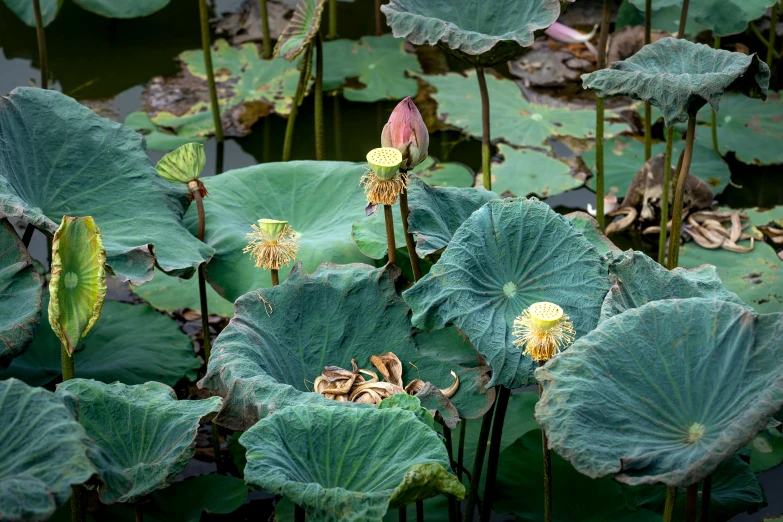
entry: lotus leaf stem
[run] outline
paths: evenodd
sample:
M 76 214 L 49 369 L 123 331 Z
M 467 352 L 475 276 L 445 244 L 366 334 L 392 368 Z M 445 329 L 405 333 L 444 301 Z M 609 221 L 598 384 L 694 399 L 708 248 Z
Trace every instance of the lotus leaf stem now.
M 282 158 L 282 161 L 289 161 L 290 159 L 294 133 L 295 121 L 298 113 L 298 109 L 301 104 L 305 94 L 310 75 L 313 47 L 312 43 L 306 47 L 303 55 L 302 68 L 300 75 L 296 93 L 291 108 L 286 128 Z
M 335 159 L 338 161 L 342 160 L 342 136 L 341 132 L 342 128 L 341 121 L 341 111 L 340 100 L 341 96 L 333 96 L 333 105 L 334 151 Z
M 491 190 L 490 145 L 490 104 L 485 75 L 483 67 L 477 66 L 476 70 L 481 98 L 482 118 L 482 161 L 483 183 L 485 189 Z
M 210 96 L 211 107 L 214 123 L 216 140 L 221 143 L 224 139 L 221 119 L 211 55 L 211 39 L 209 27 L 209 17 L 206 0 L 198 0 L 199 4 L 202 46 Z
M 331 41 L 338 38 L 337 30 L 337 0 L 329 0 L 329 37 Z
M 295 505 L 295 514 L 294 518 L 295 522 L 305 522 L 306 518 L 306 513 L 304 509 L 298 505 Z
M 543 426 L 541 425 L 543 458 L 543 480 L 544 502 L 544 522 L 551 522 L 552 518 L 552 481 L 551 458 L 550 450 L 548 446 L 548 439 Z M 539 382 L 539 399 L 543 392 L 543 386 Z M 542 367 L 547 362 L 545 361 L 539 361 L 537 366 Z
M 665 504 L 663 518 L 663 522 L 672 522 L 674 510 L 676 502 L 677 492 L 677 487 L 667 487 L 666 495 L 665 500 Z
M 404 505 L 404 507 L 399 508 L 398 513 L 399 511 L 398 517 L 398 521 L 401 522 L 406 522 L 407 520 L 407 509 Z
M 758 29 L 753 21 L 749 22 L 749 26 L 754 34 L 768 50 L 770 46 L 768 41 L 761 33 Z M 782 55 L 773 49 L 773 56 L 779 59 Z
M 135 521 L 138 522 L 143 522 L 143 510 L 142 506 L 138 501 L 135 505 Z
M 220 141 L 216 143 L 216 155 L 215 174 L 221 174 L 224 169 L 224 141 Z
M 494 412 L 494 403 L 493 406 L 484 414 L 478 438 L 469 487 L 463 521 L 466 522 L 473 522 L 475 515 L 475 509 L 478 497 L 478 490 L 482 473 L 485 454 Z
M 455 466 L 453 455 L 453 445 L 451 429 L 444 424 L 442 427 L 445 444 L 450 464 L 452 468 Z M 448 518 L 449 522 L 458 522 L 458 508 L 456 498 L 452 495 L 446 495 L 448 500 Z
M 323 97 L 323 49 L 322 38 L 319 29 L 315 36 L 316 70 L 314 92 L 315 98 L 314 102 L 315 124 L 315 137 L 316 159 L 320 161 L 325 159 L 324 132 Z
M 497 474 L 501 444 L 502 433 L 505 417 L 510 396 L 510 390 L 505 387 L 500 387 L 497 402 L 490 442 L 490 449 L 488 458 L 487 473 L 483 501 L 480 512 L 480 522 L 489 522 L 492 512 L 492 506 Z
M 601 231 L 605 230 L 604 199 L 604 145 L 603 141 L 604 133 L 604 99 L 598 98 L 596 104 L 596 217 Z M 602 20 L 599 37 L 599 44 L 597 60 L 597 71 L 606 68 L 606 51 L 609 31 L 611 8 L 611 0 L 603 0 Z
M 259 0 L 260 7 L 260 16 L 262 27 L 263 49 L 263 59 L 272 59 L 272 49 L 270 33 L 267 0 Z
M 457 475 L 460 482 L 462 481 L 463 469 L 464 465 L 464 452 L 466 431 L 466 427 L 467 421 L 464 419 L 460 419 L 460 427 L 458 444 L 457 471 Z
M 419 522 L 424 522 L 424 511 L 423 500 L 419 499 L 415 501 L 416 515 L 416 521 Z
M 677 172 L 677 182 L 674 197 L 672 216 L 672 221 L 671 240 L 669 241 L 668 260 L 667 266 L 670 270 L 678 265 L 678 258 L 680 242 L 680 235 L 682 224 L 682 216 L 684 191 L 690 168 L 693 151 L 693 146 L 696 127 L 696 117 L 693 115 L 688 118 L 688 124 L 685 149 L 682 158 L 682 163 Z
M 685 518 L 685 522 L 696 522 L 698 513 L 698 481 L 686 487 L 686 495 Z
M 407 190 L 403 190 L 399 196 L 399 201 L 400 209 L 403 225 L 405 239 L 408 252 L 414 277 L 414 282 L 420 280 L 422 276 L 420 264 L 420 261 L 416 253 L 413 236 L 409 231 L 409 226 L 408 222 L 409 210 L 407 195 Z M 404 176 L 406 173 L 402 172 Z
M 775 2 L 771 9 L 771 15 L 769 37 L 767 48 L 766 62 L 769 68 L 772 66 L 772 62 L 776 52 L 775 47 L 774 49 L 776 34 L 776 27 L 778 16 L 778 8 L 779 10 L 778 2 Z
M 712 140 L 713 148 L 716 153 L 720 154 L 718 141 L 717 130 L 717 112 L 713 109 L 711 110 L 712 136 Z M 714 49 L 720 49 L 721 45 L 721 40 L 720 36 L 714 36 Z
M 206 283 L 204 273 L 204 264 L 199 264 L 198 269 L 199 292 L 200 300 L 202 328 L 203 344 L 205 361 L 208 365 L 211 353 L 211 343 L 209 331 L 209 317 L 206 288 Z M 197 236 L 200 241 L 204 242 L 205 230 L 205 215 L 203 201 L 200 191 L 197 187 L 195 190 L 191 190 L 191 194 L 195 200 L 198 216 L 198 229 Z
M 270 272 L 271 274 L 272 286 L 277 286 L 280 284 L 279 279 L 279 274 L 277 269 L 271 269 Z
M 47 50 L 45 38 L 45 34 L 40 5 L 40 0 L 32 0 L 34 11 L 36 26 L 37 39 L 39 56 L 39 64 L 42 89 L 48 89 Z
M 86 508 L 86 493 L 83 486 L 79 485 L 74 485 L 70 487 L 72 492 L 71 501 L 71 522 L 85 522 L 86 518 L 85 516 Z
M 701 507 L 700 512 L 700 522 L 709 522 L 709 511 L 711 499 L 712 479 L 712 474 L 711 474 L 704 478 L 702 485 Z
M 679 38 L 683 38 L 685 34 L 686 25 L 687 21 L 687 16 L 689 8 L 689 4 L 690 0 L 683 0 L 680 20 L 677 37 Z
M 649 101 L 644 101 L 644 117 L 645 121 L 644 126 L 644 156 L 645 162 L 651 158 L 651 138 L 651 105 Z M 651 44 L 651 29 L 652 7 L 652 0 L 646 0 L 645 5 L 644 43 L 646 45 Z
M 658 253 L 658 263 L 665 267 L 666 261 L 666 247 L 667 231 L 669 215 L 669 196 L 671 181 L 671 163 L 673 143 L 673 136 L 674 126 L 670 126 L 667 130 L 666 145 L 664 160 L 664 167 L 662 189 L 660 231 Z
M 382 35 L 382 30 L 381 7 L 381 0 L 375 0 L 375 32 L 376 36 Z
M 25 247 L 29 247 L 30 242 L 32 238 L 35 228 L 32 224 L 28 224 L 25 229 L 24 233 L 23 234 L 22 241 Z
M 396 264 L 396 247 L 394 233 L 394 229 L 392 209 L 391 205 L 383 205 L 384 209 L 384 215 L 387 239 L 388 255 L 388 259 L 389 263 Z

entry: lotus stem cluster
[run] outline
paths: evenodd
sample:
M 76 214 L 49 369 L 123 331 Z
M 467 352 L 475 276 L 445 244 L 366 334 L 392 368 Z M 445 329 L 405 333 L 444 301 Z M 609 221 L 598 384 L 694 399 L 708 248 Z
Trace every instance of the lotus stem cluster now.
M 575 331 L 571 322 L 560 306 L 549 302 L 538 302 L 533 304 L 515 319 L 513 334 L 517 339 L 512 343 L 519 348 L 525 347 L 523 354 L 530 356 L 533 361 L 547 361 L 573 342 L 575 338 Z
M 383 147 L 374 149 L 367 154 L 367 161 L 369 165 L 370 171 L 363 175 L 360 182 L 363 186 L 367 200 L 371 205 L 394 205 L 405 188 L 405 176 L 399 170 L 403 160 L 403 156 L 398 149 L 391 147 Z
M 288 222 L 271 219 L 259 219 L 257 224 L 252 224 L 253 232 L 246 235 L 251 241 L 243 250 L 244 254 L 249 252 L 255 262 L 255 266 L 267 270 L 278 270 L 282 267 L 288 265 L 296 259 L 296 254 L 300 247 L 296 240 L 296 233 L 288 224 Z

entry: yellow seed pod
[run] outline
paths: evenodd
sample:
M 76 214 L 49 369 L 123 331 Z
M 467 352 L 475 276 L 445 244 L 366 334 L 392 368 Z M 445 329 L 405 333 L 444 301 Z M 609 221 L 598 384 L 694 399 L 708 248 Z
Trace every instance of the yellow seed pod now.
M 272 219 L 258 219 L 258 228 L 262 234 L 263 234 L 267 241 L 275 241 L 282 235 L 285 230 L 288 223 L 287 221 L 276 220 Z
M 564 313 L 562 307 L 550 302 L 538 302 L 531 305 L 528 310 L 532 321 L 534 321 L 540 330 L 545 332 L 548 331 L 558 324 L 558 323 L 563 317 Z
M 512 344 L 518 348 L 524 348 L 523 354 L 529 356 L 535 361 L 544 361 L 548 360 L 574 341 L 576 333 L 571 322 L 560 306 L 549 302 L 536 302 L 526 309 L 516 318 L 513 324 L 513 334 L 516 338 Z
M 403 160 L 401 152 L 397 149 L 392 147 L 382 147 L 371 150 L 367 155 L 367 161 L 371 169 L 377 178 L 383 181 L 387 181 L 395 177 Z

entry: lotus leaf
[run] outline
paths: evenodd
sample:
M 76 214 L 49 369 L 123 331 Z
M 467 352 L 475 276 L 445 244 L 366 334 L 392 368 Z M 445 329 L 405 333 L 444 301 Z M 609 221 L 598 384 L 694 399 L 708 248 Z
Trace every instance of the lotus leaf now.
M 536 31 L 546 29 L 555 22 L 560 14 L 560 4 L 558 0 L 492 0 L 488 2 L 473 2 L 458 5 L 449 0 L 391 0 L 389 4 L 380 6 L 396 38 L 406 38 L 414 44 L 440 45 L 472 63 L 488 66 L 497 65 L 520 53 L 522 48 L 532 45 Z
M 86 379 L 72 379 L 57 386 L 57 394 L 74 404 L 78 412 L 78 419 L 90 437 L 120 466 L 130 475 L 133 481 L 133 488 L 118 499 L 121 503 L 133 501 L 160 488 L 167 487 L 184 468 L 195 452 L 195 441 L 200 419 L 214 415 L 220 409 L 221 399 L 217 397 L 201 400 L 178 401 L 173 390 L 164 384 L 153 382 L 131 386 L 119 383 L 108 384 Z
M 431 428 L 434 428 L 434 418 L 427 409 L 422 406 L 421 402 L 417 397 L 406 394 L 395 394 L 388 398 L 382 400 L 378 406 L 378 409 L 388 409 L 393 408 L 402 409 L 414 413 L 419 420 Z
M 77 377 L 96 379 L 108 383 L 117 381 L 127 384 L 141 384 L 148 381 L 158 381 L 173 386 L 184 377 L 195 380 L 200 364 L 187 335 L 181 332 L 176 322 L 145 305 L 136 306 L 107 300 L 104 305 L 103 312 L 90 335 L 77 345 L 75 371 Z M 61 374 L 60 342 L 48 323 L 47 302 L 49 297 L 44 297 L 44 318 L 28 351 L 13 361 L 6 371 L 0 373 L 0 378 L 15 377 L 33 386 L 45 386 L 58 379 Z
M 694 116 L 703 105 L 708 104 L 717 112 L 721 98 L 725 90 L 736 90 L 748 97 L 766 99 L 770 76 L 769 68 L 754 54 L 750 56 L 722 50 L 676 38 L 664 38 L 646 46 L 629 59 L 613 63 L 610 68 L 583 75 L 583 87 L 594 89 L 600 97 L 623 95 L 636 99 L 646 101 L 662 110 L 666 126 L 687 121 L 689 116 Z
M 503 163 L 492 167 L 492 188 L 499 194 L 514 196 L 523 196 L 536 195 L 542 197 L 549 197 L 581 186 L 583 182 L 570 175 L 571 168 L 566 164 L 543 153 L 528 149 L 518 149 L 500 144 L 499 149 L 504 158 Z
M 41 280 L 33 265 L 29 254 L 10 223 L 3 218 L 0 222 L 0 372 L 9 366 L 13 358 L 23 354 L 34 337 L 41 315 Z
M 323 262 L 346 263 L 370 261 L 360 251 L 351 239 L 352 223 L 365 216 L 366 199 L 359 182 L 365 168 L 360 164 L 344 162 L 293 161 L 281 163 L 268 163 L 232 171 L 203 180 L 211 197 L 204 199 L 207 226 L 205 240 L 208 245 L 217 249 L 214 259 L 206 267 L 206 277 L 218 293 L 231 301 L 254 289 L 271 286 L 270 273 L 255 267 L 249 255 L 242 253 L 249 240 L 246 236 L 258 219 L 269 217 L 288 221 L 297 234 L 297 241 L 301 247 L 297 254 L 297 260 L 302 262 L 305 269 L 312 271 Z M 198 223 L 196 209 L 192 208 L 186 217 L 186 222 L 195 234 Z M 281 281 L 287 275 L 291 267 L 280 268 Z
M 198 179 L 206 163 L 206 156 L 203 145 L 199 143 L 187 143 L 168 153 L 161 158 L 156 165 L 156 170 L 161 177 L 169 182 L 187 184 L 190 182 Z
M 353 223 L 351 233 L 351 237 L 361 252 L 368 257 L 375 259 L 382 259 L 387 255 L 388 247 L 385 224 L 385 219 L 382 211 L 377 211 L 373 214 L 360 219 Z M 393 214 L 395 243 L 398 249 L 406 247 L 406 242 L 401 214 L 398 208 L 393 208 Z
M 748 23 L 758 19 L 764 15 L 769 7 L 773 6 L 776 0 L 696 0 L 689 4 L 688 18 L 698 24 L 709 30 L 716 36 L 726 36 L 743 32 L 747 29 Z M 682 7 L 682 0 L 653 0 L 652 9 L 657 10 L 669 7 L 675 7 L 679 11 Z M 642 11 L 645 9 L 645 0 L 630 0 L 632 4 Z
M 144 136 L 147 147 L 150 150 L 167 152 L 175 149 L 184 144 L 195 142 L 202 142 L 207 139 L 203 137 L 194 137 L 180 136 L 165 132 L 151 121 L 148 114 L 142 111 L 137 111 L 127 115 L 124 121 L 124 125 L 138 132 Z
M 285 282 L 273 288 L 248 293 L 236 301 L 234 318 L 218 337 L 214 344 L 207 374 L 199 385 L 226 398 L 218 422 L 232 429 L 245 430 L 262 418 L 285 407 L 319 404 L 335 407 L 356 407 L 355 403 L 339 403 L 312 392 L 314 380 L 327 365 L 350 369 L 352 358 L 362 368 L 372 369 L 370 357 L 388 352 L 394 353 L 403 364 L 402 380 L 407 383 L 417 377 L 445 390 L 454 382 L 450 372 L 455 371 L 460 379 L 460 386 L 452 401 L 462 417 L 479 417 L 491 406 L 494 395 L 485 392 L 488 368 L 479 361 L 476 351 L 448 334 L 437 337 L 424 333 L 413 340 L 408 308 L 395 291 L 394 283 L 398 272 L 390 268 L 376 269 L 362 264 L 340 265 L 324 264 L 311 275 L 296 267 Z
M 501 137 L 505 142 L 519 146 L 542 147 L 550 137 L 571 136 L 579 138 L 588 138 L 594 136 L 596 114 L 594 110 L 551 106 L 527 101 L 515 82 L 487 75 L 486 80 L 490 101 L 491 135 Z M 438 102 L 438 116 L 441 121 L 475 137 L 482 137 L 480 93 L 474 72 L 468 72 L 465 76 L 454 73 L 443 75 L 423 75 L 419 76 L 438 90 L 430 95 Z M 606 121 L 605 136 L 611 136 L 627 129 L 627 124 Z M 606 111 L 606 119 L 617 118 L 613 112 Z
M 774 467 L 783 462 L 783 435 L 775 428 L 769 428 L 762 431 L 755 436 L 747 446 L 751 451 L 750 466 L 752 472 L 757 473 Z
M 622 252 L 619 248 L 601 232 L 600 228 L 595 218 L 588 214 L 580 211 L 577 211 L 563 216 L 571 221 L 575 229 L 582 233 L 585 237 L 597 250 L 601 255 L 605 255 L 610 252 L 617 253 Z
M 472 187 L 474 184 L 474 179 L 475 175 L 469 167 L 460 163 L 449 162 L 443 163 L 429 155 L 415 170 L 415 175 L 419 177 L 428 184 L 433 186 L 450 187 Z
M 293 16 L 277 41 L 274 51 L 275 56 L 291 61 L 301 54 L 313 40 L 319 31 L 322 13 L 326 0 L 302 0 L 297 3 Z
M 628 485 L 663 483 L 669 486 L 686 486 L 703 479 L 756 435 L 783 404 L 783 353 L 776 348 L 783 333 L 783 314 L 758 315 L 737 304 L 717 299 L 691 298 L 648 302 L 606 320 L 536 372 L 536 377 L 543 386 L 543 395 L 536 407 L 536 417 L 549 437 L 550 447 L 572 463 L 579 472 L 594 478 L 609 475 Z
M 546 204 L 535 199 L 516 198 L 491 201 L 472 214 L 459 228 L 443 254 L 427 275 L 402 295 L 414 312 L 412 323 L 419 329 L 432 330 L 453 324 L 466 334 L 479 353 L 486 358 L 493 371 L 489 386 L 500 385 L 511 388 L 534 383 L 532 375 L 534 362 L 523 355 L 521 350 L 513 346 L 512 326 L 514 319 L 534 302 L 547 301 L 559 304 L 572 321 L 578 338 L 596 327 L 602 301 L 610 286 L 605 262 L 594 247 L 573 226 L 568 220 L 557 214 Z
M 194 273 L 196 266 L 211 257 L 211 250 L 186 231 L 180 219 L 188 203 L 187 189 L 160 180 L 149 159 L 137 133 L 117 123 L 102 118 L 76 101 L 55 91 L 30 88 L 18 88 L 0 100 L 0 216 L 19 217 L 50 233 L 55 233 L 63 216 L 91 215 L 101 231 L 107 256 L 107 264 L 119 278 L 138 284 L 151 279 L 154 264 L 167 273 L 178 275 Z
M 70 486 L 92 481 L 96 482 L 103 501 L 112 502 L 131 487 L 129 477 L 117 467 L 110 464 L 103 453 L 88 436 L 63 403 L 52 393 L 41 388 L 33 388 L 15 379 L 0 381 L 0 406 L 6 419 L 2 434 L 3 446 L 2 466 L 0 466 L 0 519 L 11 522 L 46 520 L 72 495 Z
M 104 17 L 123 19 L 141 17 L 147 16 L 167 6 L 170 0 L 135 0 L 131 1 L 115 0 L 74 0 L 80 7 Z
M 36 27 L 35 15 L 32 1 L 24 0 L 4 0 L 6 6 L 24 22 L 28 27 Z M 40 4 L 42 19 L 44 27 L 50 24 L 56 17 L 64 0 L 40 0 Z
M 156 270 L 154 279 L 137 287 L 132 287 L 132 292 L 149 303 L 153 307 L 159 310 L 170 313 L 187 308 L 198 311 L 200 307 L 199 287 L 197 278 L 186 279 L 168 276 L 163 272 Z M 220 296 L 211 286 L 206 286 L 209 313 L 227 317 L 233 317 L 233 303 Z
M 309 517 L 321 521 L 380 521 L 388 509 L 404 506 L 416 500 L 447 493 L 462 499 L 465 489 L 451 472 L 448 455 L 438 435 L 411 412 L 395 408 L 380 410 L 368 408 L 337 408 L 314 405 L 286 408 L 260 421 L 240 437 L 240 443 L 248 449 L 245 480 L 275 494 L 281 494 L 305 509 Z

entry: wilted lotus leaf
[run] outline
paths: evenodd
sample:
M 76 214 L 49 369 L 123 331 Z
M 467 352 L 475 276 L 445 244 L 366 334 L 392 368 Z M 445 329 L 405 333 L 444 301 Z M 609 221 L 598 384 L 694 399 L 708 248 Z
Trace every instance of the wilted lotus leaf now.
M 676 38 L 664 38 L 644 47 L 629 59 L 613 63 L 611 67 L 582 76 L 584 87 L 594 89 L 600 97 L 623 95 L 639 100 L 647 101 L 661 109 L 667 126 L 687 121 L 689 116 L 694 116 L 702 106 L 709 103 L 714 110 L 718 110 L 721 97 L 726 90 L 739 91 L 748 97 L 765 99 L 769 83 L 770 69 L 754 54 L 750 56 L 739 53 L 726 51 Z
M 512 326 L 515 318 L 533 303 L 544 301 L 557 303 L 571 319 L 578 338 L 593 329 L 597 323 L 602 301 L 611 284 L 607 274 L 606 263 L 593 246 L 564 218 L 556 213 L 546 204 L 535 199 L 516 198 L 491 201 L 472 214 L 457 230 L 445 251 L 427 275 L 402 295 L 414 311 L 412 322 L 418 328 L 432 330 L 453 324 L 466 334 L 479 353 L 486 357 L 493 370 L 492 379 L 487 386 L 500 385 L 511 388 L 533 383 L 532 371 L 535 364 L 513 345 Z
M 758 315 L 737 304 L 717 299 L 693 298 L 649 302 L 610 318 L 535 373 L 544 393 L 536 408 L 536 418 L 547 432 L 551 448 L 571 462 L 578 471 L 594 478 L 609 475 L 629 485 L 661 483 L 671 486 L 686 486 L 703 479 L 756 435 L 783 404 L 783 354 L 777 347 L 783 331 L 783 314 Z
M 261 420 L 240 437 L 240 444 L 247 448 L 246 481 L 274 494 L 282 495 L 304 508 L 309 519 L 323 521 L 381 521 L 387 510 L 404 506 L 415 501 L 444 493 L 455 495 L 460 500 L 464 495 L 464 488 L 451 472 L 446 449 L 438 435 L 412 412 L 397 408 L 372 409 L 340 408 L 311 404 L 286 408 Z
M 444 390 L 453 384 L 452 370 L 460 377 L 460 386 L 451 400 L 463 417 L 478 417 L 488 409 L 494 396 L 484 391 L 488 370 L 473 349 L 464 346 L 452 337 L 436 339 L 428 334 L 413 335 L 408 308 L 396 292 L 394 284 L 398 272 L 393 268 L 377 269 L 362 264 L 340 265 L 324 264 L 310 276 L 298 265 L 282 285 L 246 294 L 235 302 L 235 317 L 215 341 L 206 377 L 199 384 L 226 399 L 218 420 L 222 425 L 243 431 L 262 418 L 285 407 L 312 404 L 342 406 L 312 391 L 333 385 L 332 395 L 352 400 L 357 398 L 334 393 L 339 386 L 340 392 L 351 382 L 354 391 L 364 384 L 368 401 L 405 391 L 401 386 L 381 380 L 376 370 L 369 370 L 371 357 L 390 351 L 401 361 L 401 381 L 407 383 L 417 378 Z M 432 409 L 430 402 L 422 401 L 427 409 Z
M 131 487 L 130 478 L 118 467 L 111 463 L 85 432 L 66 407 L 54 394 L 41 388 L 30 387 L 15 379 L 0 381 L 0 405 L 7 422 L 3 437 L 3 454 L 0 469 L 0 519 L 11 522 L 22 522 L 48 519 L 56 509 L 67 501 L 71 494 L 71 485 L 83 484 L 88 481 L 97 485 L 103 502 L 112 502 Z
M 107 258 L 106 263 L 118 277 L 138 284 L 152 278 L 154 265 L 173 275 L 188 274 L 211 256 L 211 249 L 201 243 L 184 228 L 181 218 L 188 203 L 187 189 L 161 180 L 150 162 L 138 133 L 117 123 L 102 118 L 76 101 L 55 91 L 30 88 L 18 88 L 0 100 L 0 216 L 19 217 L 50 233 L 55 233 L 63 216 L 92 216 L 101 231 Z
M 582 233 L 587 240 L 594 246 L 601 255 L 605 255 L 610 252 L 619 253 L 622 251 L 603 234 L 597 222 L 594 217 L 584 212 L 578 211 L 564 215 L 573 225 L 575 229 Z
M 448 0 L 393 0 L 388 4 L 381 7 L 396 38 L 406 38 L 413 44 L 438 45 L 471 63 L 490 66 L 499 64 L 522 52 L 523 48 L 532 45 L 536 31 L 546 29 L 555 22 L 560 14 L 560 4 L 558 0 L 494 0 L 479 3 L 457 4 Z
M 131 2 L 125 2 L 114 0 L 74 0 L 77 5 L 89 11 L 108 18 L 120 19 L 124 19 L 148 16 L 163 8 L 169 4 L 170 0 L 134 0 Z
M 296 6 L 293 16 L 277 41 L 274 51 L 275 57 L 284 58 L 290 61 L 298 57 L 314 39 L 320 28 L 321 17 L 326 0 L 300 0 Z
M 503 162 L 492 167 L 492 187 L 497 193 L 508 196 L 525 196 L 534 195 L 542 197 L 549 197 L 582 186 L 584 182 L 570 175 L 571 168 L 567 164 L 540 152 L 530 149 L 516 149 L 500 144 L 499 149 L 504 158 Z
M 181 183 L 186 185 L 190 182 L 198 179 L 206 163 L 206 157 L 202 143 L 187 143 L 170 152 L 163 156 L 156 166 L 156 170 L 160 176 L 170 182 Z
M 36 27 L 36 23 L 33 5 L 33 3 L 26 0 L 4 0 L 5 5 L 24 22 L 28 27 Z M 39 0 L 43 25 L 46 26 L 54 20 L 57 15 L 64 0 Z
M 745 31 L 750 21 L 756 20 L 763 16 L 769 7 L 775 4 L 776 0 L 699 0 L 689 4 L 688 19 L 711 31 L 715 36 L 725 36 L 740 33 Z M 657 10 L 672 7 L 682 9 L 682 0 L 653 0 L 652 6 L 653 10 Z M 631 0 L 632 4 L 643 12 L 645 8 L 645 0 Z
M 3 219 L 0 222 L 0 372 L 9 366 L 12 359 L 24 353 L 34 336 L 41 314 L 41 282 L 26 249 L 11 225 L 7 220 Z
M 88 434 L 107 455 L 130 475 L 133 481 L 133 488 L 117 500 L 124 502 L 130 502 L 167 485 L 183 470 L 195 452 L 195 441 L 200 419 L 214 415 L 220 409 L 221 399 L 217 397 L 201 400 L 177 400 L 174 390 L 164 384 L 153 382 L 132 386 L 119 383 L 107 384 L 92 380 L 72 379 L 57 386 L 57 394 L 73 404 L 74 410 L 78 411 L 78 420 Z

